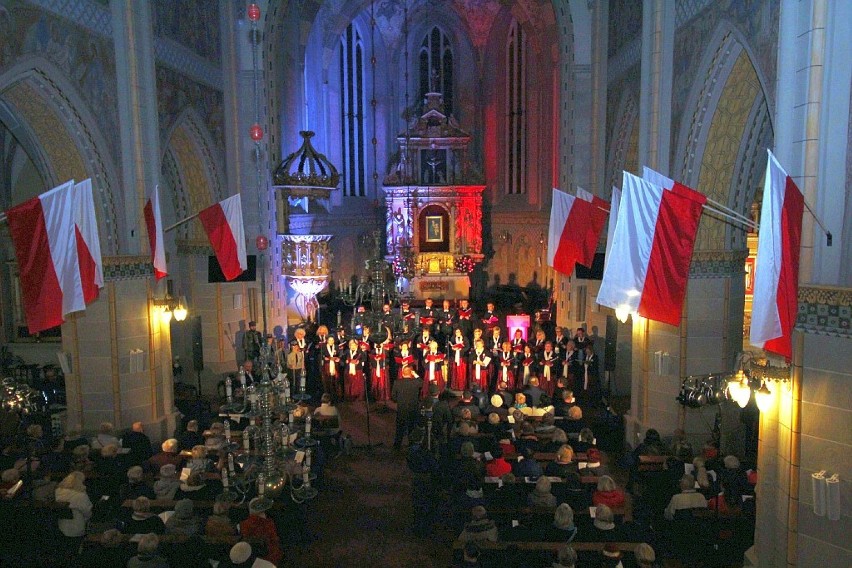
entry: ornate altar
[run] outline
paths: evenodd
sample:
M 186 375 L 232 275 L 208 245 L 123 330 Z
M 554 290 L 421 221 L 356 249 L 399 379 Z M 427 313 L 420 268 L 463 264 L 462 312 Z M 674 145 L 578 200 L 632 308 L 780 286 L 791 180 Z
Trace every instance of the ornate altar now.
M 482 193 L 484 189 L 481 173 L 470 164 L 468 157 L 469 134 L 461 129 L 455 119 L 444 114 L 443 97 L 440 93 L 427 93 L 422 115 L 397 140 L 400 147 L 398 164 L 383 182 L 386 201 L 387 260 L 393 263 L 399 289 L 407 291 L 416 298 L 432 297 L 453 299 L 467 297 L 469 292 L 469 272 L 475 264 L 482 261 Z

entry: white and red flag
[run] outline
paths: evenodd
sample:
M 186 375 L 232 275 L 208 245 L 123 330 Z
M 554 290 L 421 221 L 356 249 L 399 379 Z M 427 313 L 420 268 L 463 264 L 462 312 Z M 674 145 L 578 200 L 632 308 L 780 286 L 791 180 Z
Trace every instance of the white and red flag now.
M 610 206 L 610 211 L 607 232 L 606 250 L 604 267 L 606 268 L 610 261 L 611 255 L 611 248 L 614 238 L 614 234 L 617 221 L 621 196 L 621 190 L 613 185 Z
M 579 264 L 591 268 L 597 248 L 598 242 L 605 223 L 610 210 L 610 204 L 600 198 L 581 188 L 577 188 L 577 197 L 592 205 L 587 208 L 587 217 L 585 222 L 582 227 L 582 234 L 578 235 L 581 240 L 580 251 L 581 256 L 578 260 Z
M 750 341 L 754 345 L 790 359 L 792 355 L 791 336 L 798 312 L 798 279 L 804 198 L 797 186 L 769 150 L 761 212 L 756 263 Z
M 90 190 L 87 199 L 84 188 L 78 191 L 72 180 L 8 210 L 6 214 L 18 264 L 25 315 L 30 333 L 37 333 L 61 324 L 67 314 L 85 309 L 87 299 L 97 297 L 97 287 L 103 284 L 96 224 Z M 78 207 L 92 207 L 92 211 L 78 211 Z M 83 259 L 78 252 L 78 244 L 83 250 Z
M 611 260 L 606 265 L 597 303 L 614 309 L 636 313 L 644 317 L 673 325 L 679 325 L 696 235 L 706 196 L 680 184 L 674 184 L 670 190 L 624 171 L 622 187 L 622 196 L 610 251 Z
M 587 266 L 591 266 L 600 230 L 594 234 L 594 225 L 597 221 L 595 211 L 602 213 L 605 219 L 606 212 L 598 210 L 594 203 L 553 188 L 552 204 L 548 236 L 548 265 L 566 275 L 571 275 L 577 262 Z M 591 255 L 586 254 L 591 248 Z
M 100 289 L 104 287 L 103 266 L 91 179 L 87 179 L 75 185 L 74 194 L 75 232 L 78 258 L 85 303 L 88 304 L 97 299 Z
M 154 268 L 155 279 L 159 280 L 167 275 L 166 258 L 164 247 L 163 225 L 160 207 L 158 186 L 155 186 L 153 191 L 147 200 L 144 209 L 144 216 L 146 224 L 153 268 Z
M 226 280 L 230 281 L 236 278 L 247 269 L 247 263 L 246 248 L 240 194 L 235 195 L 201 211 L 199 217 L 211 243 Z

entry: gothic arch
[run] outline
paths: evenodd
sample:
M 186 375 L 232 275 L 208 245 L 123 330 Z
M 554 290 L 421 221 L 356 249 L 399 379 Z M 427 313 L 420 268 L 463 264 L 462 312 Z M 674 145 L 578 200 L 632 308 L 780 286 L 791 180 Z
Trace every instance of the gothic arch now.
M 187 107 L 180 113 L 175 121 L 166 132 L 163 142 L 162 173 L 164 184 L 169 191 L 170 196 L 169 200 L 177 218 L 185 218 L 224 198 L 225 194 L 222 184 L 222 174 L 214 158 L 213 147 L 210 135 L 197 112 L 191 107 Z M 199 240 L 203 242 L 204 234 L 199 223 L 187 223 L 178 228 L 178 236 L 183 239 L 193 241 Z
M 105 140 L 97 128 L 93 115 L 73 86 L 56 66 L 40 56 L 29 56 L 22 59 L 0 76 L 0 104 L 7 119 L 14 118 L 16 123 L 12 127 L 24 145 L 32 151 L 31 158 L 39 169 L 42 179 L 49 185 L 57 185 L 69 179 L 80 181 L 91 177 L 95 195 L 96 209 L 102 251 L 106 255 L 118 255 L 122 247 L 120 235 L 125 234 L 118 225 L 127 223 L 116 215 L 116 211 L 123 210 L 123 196 L 119 189 L 118 178 Z
M 744 39 L 729 22 L 721 22 L 702 60 L 700 76 L 704 81 L 697 82 L 690 94 L 679 132 L 678 152 L 672 174 L 716 201 L 747 215 L 765 163 L 765 148 L 772 143 L 771 115 L 766 90 Z M 745 233 L 741 228 L 710 218 L 702 219 L 696 245 L 699 250 L 745 249 Z

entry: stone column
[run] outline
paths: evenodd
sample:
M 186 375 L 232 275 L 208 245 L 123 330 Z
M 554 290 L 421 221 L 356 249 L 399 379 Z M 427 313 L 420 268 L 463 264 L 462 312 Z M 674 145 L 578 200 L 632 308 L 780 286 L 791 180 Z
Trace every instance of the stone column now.
M 667 0 L 644 0 L 643 7 L 640 92 L 639 162 L 664 173 L 669 171 L 671 136 L 671 107 L 673 67 L 673 45 L 676 28 L 675 15 L 675 3 Z
M 159 119 L 158 115 L 153 37 L 150 3 L 144 2 L 127 2 L 120 0 L 112 0 L 111 7 L 115 50 L 114 55 L 116 70 L 123 188 L 125 192 L 125 226 L 131 234 L 125 236 L 130 253 L 143 254 L 148 252 L 147 235 L 143 233 L 145 224 L 141 222 L 146 193 L 159 183 L 161 163 L 159 145 Z
M 606 185 L 606 123 L 608 40 L 609 2 L 595 2 L 592 6 L 592 113 L 590 158 L 591 158 L 589 189 L 592 193 L 603 197 L 609 195 L 609 189 Z

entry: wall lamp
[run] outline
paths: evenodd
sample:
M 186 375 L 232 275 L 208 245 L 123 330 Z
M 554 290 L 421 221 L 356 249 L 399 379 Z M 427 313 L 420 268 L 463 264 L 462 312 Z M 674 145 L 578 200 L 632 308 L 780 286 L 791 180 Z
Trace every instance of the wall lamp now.
M 167 324 L 171 321 L 172 317 L 179 322 L 185 321 L 188 315 L 188 311 L 186 307 L 187 303 L 185 297 L 181 295 L 177 300 L 173 296 L 173 284 L 172 280 L 167 280 L 167 292 L 163 298 L 152 298 L 152 304 L 156 307 L 161 309 L 161 319 L 163 324 Z

